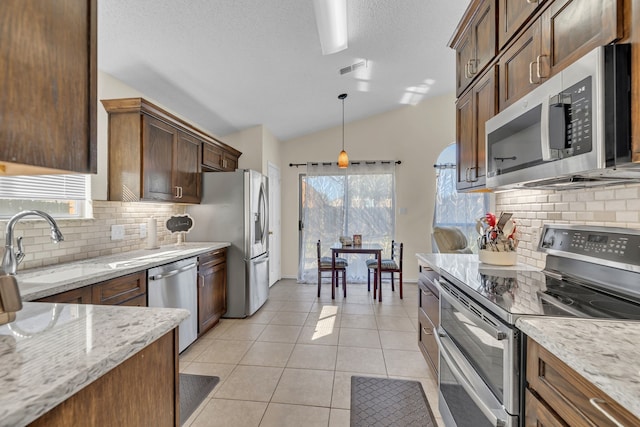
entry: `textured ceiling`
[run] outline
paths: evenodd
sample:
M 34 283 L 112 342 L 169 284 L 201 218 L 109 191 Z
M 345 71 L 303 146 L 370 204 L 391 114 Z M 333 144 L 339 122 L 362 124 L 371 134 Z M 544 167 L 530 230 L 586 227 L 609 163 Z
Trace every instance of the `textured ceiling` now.
M 337 96 L 346 91 L 349 95 L 345 102 L 345 120 L 349 122 L 393 109 L 454 90 L 454 52 L 446 46 L 458 21 L 468 4 L 469 0 L 348 0 L 349 48 L 339 53 L 323 56 L 317 32 L 312 0 L 107 0 L 99 2 L 98 20 L 99 24 L 98 54 L 99 68 L 220 137 L 261 123 L 282 141 L 341 124 L 342 108 Z M 368 67 L 340 76 L 339 69 L 363 59 L 368 61 Z

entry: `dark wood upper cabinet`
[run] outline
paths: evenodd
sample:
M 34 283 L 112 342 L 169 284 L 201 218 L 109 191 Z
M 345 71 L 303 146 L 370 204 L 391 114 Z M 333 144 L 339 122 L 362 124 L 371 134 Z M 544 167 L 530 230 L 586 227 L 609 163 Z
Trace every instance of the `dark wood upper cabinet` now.
M 500 61 L 500 109 L 507 107 L 543 82 L 598 46 L 605 45 L 623 37 L 622 10 L 622 0 L 554 0 L 543 12 L 501 56 Z
M 535 88 L 546 79 L 541 70 L 542 65 L 541 60 L 542 51 L 541 50 L 540 22 L 536 21 L 525 31 L 519 37 L 501 56 L 499 62 L 499 107 L 501 111 Z
M 456 138 L 458 146 L 457 155 L 457 190 L 468 190 L 484 187 L 486 171 L 485 146 L 485 121 L 497 114 L 496 89 L 497 80 L 496 75 L 497 70 L 495 66 L 491 66 L 485 73 L 471 88 L 467 93 L 458 99 L 457 106 L 457 129 Z
M 554 0 L 544 12 L 541 18 L 542 26 L 542 53 L 544 60 L 543 69 L 547 76 L 553 75 L 598 46 L 606 45 L 623 37 L 623 0 Z
M 468 12 L 473 7 L 474 12 L 461 22 L 462 30 L 454 35 L 450 45 L 456 52 L 456 93 L 459 97 L 474 79 L 481 75 L 486 67 L 494 58 L 497 52 L 496 27 L 496 17 L 495 0 L 475 0 L 469 7 Z
M 199 203 L 201 196 L 201 170 L 226 170 L 220 166 L 215 169 L 205 164 L 204 156 L 207 152 L 204 147 L 214 147 L 221 152 L 221 158 L 233 158 L 233 170 L 237 165 L 237 160 L 241 153 L 146 100 L 142 98 L 127 98 L 101 101 L 109 114 L 109 183 L 108 199 L 116 201 L 161 201 L 191 203 Z
M 96 147 L 97 95 L 97 0 L 1 0 L 0 5 L 0 78 L 2 94 L 0 100 L 0 174 L 38 174 L 64 171 L 84 173 L 97 173 Z

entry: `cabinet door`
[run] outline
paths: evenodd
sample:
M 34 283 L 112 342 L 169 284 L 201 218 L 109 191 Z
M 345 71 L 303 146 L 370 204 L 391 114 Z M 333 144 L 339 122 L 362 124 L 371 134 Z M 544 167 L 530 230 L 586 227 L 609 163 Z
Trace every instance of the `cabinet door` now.
M 222 170 L 223 160 L 223 150 L 219 147 L 209 143 L 204 142 L 202 146 L 202 163 L 207 169 L 217 171 Z
M 499 90 L 500 94 L 499 103 L 499 107 L 500 111 L 507 107 L 538 86 L 544 79 L 542 72 L 543 62 L 541 56 L 541 48 L 540 21 L 536 21 L 533 25 L 526 30 L 511 47 L 504 52 L 499 62 Z
M 470 172 L 470 177 L 474 187 L 485 186 L 486 166 L 486 158 L 485 127 L 486 121 L 494 116 L 497 112 L 496 86 L 497 82 L 496 75 L 497 71 L 495 67 L 487 72 L 482 78 L 475 83 L 472 89 L 473 96 L 474 118 L 474 124 L 475 154 L 474 163 Z
M 473 78 L 473 74 L 471 74 L 471 70 L 473 54 L 472 32 L 469 28 L 462 37 L 459 44 L 455 47 L 456 53 L 456 95 L 459 96 L 467 87 Z
M 177 143 L 174 159 L 173 175 L 174 183 L 174 188 L 179 186 L 178 196 L 176 201 L 194 203 L 199 203 L 201 196 L 200 192 L 201 182 L 200 166 L 201 164 L 201 141 L 192 136 L 182 132 L 178 132 Z
M 226 151 L 223 155 L 223 167 L 225 171 L 234 171 L 237 169 L 238 165 L 238 157 L 227 152 Z
M 226 272 L 226 249 L 222 249 L 199 256 L 198 285 L 198 331 L 200 336 L 216 324 L 219 320 L 226 312 L 226 285 L 227 281 Z
M 539 400 L 527 389 L 525 389 L 525 427 L 545 427 L 568 426 L 559 416 Z
M 474 77 L 482 73 L 487 64 L 494 58 L 497 52 L 495 0 L 486 0 L 479 9 L 471 25 L 473 36 L 474 47 L 471 67 L 471 72 Z
M 143 185 L 143 199 L 154 200 L 172 201 L 177 193 L 177 191 L 173 186 L 172 174 L 174 145 L 177 137 L 177 129 L 161 121 L 143 114 L 143 169 L 142 173 Z
M 96 154 L 97 86 L 96 34 L 97 12 L 96 0 L 67 0 L 45 1 L 1 0 L 0 5 L 0 81 L 2 85 L 0 103 L 0 165 L 5 161 L 23 165 L 6 165 L 7 173 L 14 167 L 21 168 L 25 165 L 85 173 L 97 173 Z M 31 173 L 29 167 L 17 169 L 17 173 Z
M 500 0 L 498 10 L 498 30 L 499 46 L 502 47 L 514 36 L 517 31 L 533 13 L 544 0 Z
M 545 73 L 549 76 L 553 75 L 596 47 L 607 44 L 621 38 L 623 34 L 622 16 L 623 4 L 622 0 L 555 0 L 542 15 L 542 44 L 543 48 Z
M 64 292 L 58 294 L 36 300 L 38 302 L 62 303 L 79 304 L 92 304 L 92 294 L 91 285 Z
M 471 91 L 458 99 L 456 105 L 456 116 L 457 164 L 457 190 L 467 189 L 471 186 L 470 173 L 472 167 L 474 166 L 476 153 L 475 148 L 473 121 L 474 114 L 473 109 L 473 95 Z

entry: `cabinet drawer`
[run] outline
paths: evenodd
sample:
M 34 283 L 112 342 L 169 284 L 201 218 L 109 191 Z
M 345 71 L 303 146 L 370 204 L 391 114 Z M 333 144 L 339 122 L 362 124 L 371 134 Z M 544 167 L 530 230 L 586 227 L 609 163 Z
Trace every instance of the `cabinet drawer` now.
M 545 404 L 539 400 L 531 393 L 529 389 L 525 389 L 525 426 L 540 427 L 567 426 L 567 424 L 554 412 Z
M 594 406 L 597 405 L 623 425 L 638 425 L 640 421 L 625 409 L 547 350 L 529 338 L 528 342 L 527 367 L 527 380 L 531 389 L 535 391 L 540 398 L 568 424 L 572 426 L 614 426 L 610 419 Z
M 202 271 L 206 269 L 211 268 L 219 264 L 226 262 L 226 248 L 207 253 L 199 256 L 199 271 Z
M 434 335 L 434 326 L 428 319 L 423 310 L 419 309 L 418 323 L 419 331 L 419 339 L 418 344 L 426 360 L 436 375 L 437 377 L 438 369 L 438 347 Z
M 132 299 L 142 296 L 146 298 L 147 275 L 146 270 L 120 277 L 94 285 L 92 289 L 92 303 L 105 305 L 133 305 L 131 304 L 124 304 Z
M 90 304 L 92 300 L 92 286 L 86 286 L 79 288 L 75 289 L 64 292 L 46 297 L 36 300 L 36 302 L 65 303 L 76 304 Z

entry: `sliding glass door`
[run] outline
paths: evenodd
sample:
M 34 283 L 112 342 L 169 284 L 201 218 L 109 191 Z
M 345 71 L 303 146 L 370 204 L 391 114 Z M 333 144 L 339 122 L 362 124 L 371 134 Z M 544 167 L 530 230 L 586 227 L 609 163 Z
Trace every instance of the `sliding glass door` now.
M 317 266 L 316 243 L 320 239 L 322 243 L 323 256 L 330 256 L 330 246 L 339 241 L 341 236 L 353 237 L 354 234 L 361 234 L 363 243 L 380 243 L 387 249 L 382 253 L 387 253 L 394 235 L 395 227 L 395 164 L 391 162 L 354 162 L 346 169 L 340 169 L 334 164 L 307 164 L 307 174 L 301 177 L 300 188 L 301 232 L 298 279 L 302 282 L 313 283 L 317 282 Z M 363 255 L 353 255 L 348 261 L 347 280 L 351 282 L 366 282 L 367 272 Z

